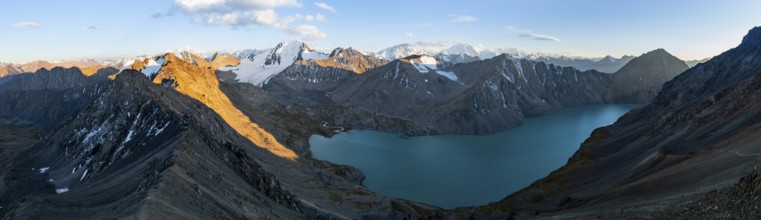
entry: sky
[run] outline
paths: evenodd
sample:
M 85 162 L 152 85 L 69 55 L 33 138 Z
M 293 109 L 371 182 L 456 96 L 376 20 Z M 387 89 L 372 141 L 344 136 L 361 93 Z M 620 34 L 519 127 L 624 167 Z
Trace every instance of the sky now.
M 718 1 L 696 0 L 530 0 L 476 0 L 462 1 L 416 0 L 361 1 L 351 0 L 151 0 L 110 1 L 96 0 L 0 0 L 0 49 L 0 62 L 26 62 L 34 60 L 53 60 L 132 56 L 161 53 L 171 49 L 190 47 L 206 51 L 226 51 L 240 49 L 268 49 L 283 41 L 300 40 L 315 48 L 351 47 L 364 51 L 376 51 L 402 43 L 455 41 L 488 48 L 515 48 L 525 51 L 574 56 L 592 57 L 638 55 L 662 47 L 681 59 L 690 60 L 711 57 L 736 46 L 750 28 L 761 25 L 761 0 L 728 0 Z

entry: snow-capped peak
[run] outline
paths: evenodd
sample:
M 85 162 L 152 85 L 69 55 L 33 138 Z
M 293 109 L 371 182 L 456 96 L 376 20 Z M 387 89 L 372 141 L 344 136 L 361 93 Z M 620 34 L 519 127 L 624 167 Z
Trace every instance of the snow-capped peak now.
M 438 41 L 436 42 L 418 42 L 414 44 L 402 44 L 387 48 L 376 53 L 375 54 L 376 57 L 381 59 L 392 60 L 399 59 L 413 55 L 434 55 L 472 57 L 479 59 L 488 59 L 503 53 L 516 54 L 520 52 L 514 48 L 492 50 L 486 49 L 481 45 L 477 48 L 469 44 L 453 41 Z
M 465 55 L 474 57 L 478 57 L 479 56 L 479 52 L 472 46 L 468 44 L 458 43 L 440 52 L 441 54 L 450 55 Z
M 190 53 L 203 58 L 207 58 L 213 55 L 215 53 L 213 52 L 209 52 L 199 49 L 188 46 L 185 47 L 166 50 L 166 53 L 179 54 Z
M 399 59 L 413 55 L 420 55 L 433 54 L 433 51 L 429 51 L 424 49 L 420 49 L 412 45 L 408 44 L 401 44 L 379 51 L 376 55 L 379 59 L 394 60 Z
M 311 50 L 307 45 L 302 42 L 294 41 L 282 42 L 278 44 L 273 48 L 260 53 L 251 53 L 246 55 L 246 57 L 241 57 L 241 63 L 236 67 L 229 67 L 221 68 L 221 70 L 231 70 L 237 75 L 236 79 L 243 82 L 248 82 L 258 86 L 262 86 L 272 77 L 280 73 L 295 62 L 301 60 L 320 60 L 327 59 L 328 55 L 317 51 Z

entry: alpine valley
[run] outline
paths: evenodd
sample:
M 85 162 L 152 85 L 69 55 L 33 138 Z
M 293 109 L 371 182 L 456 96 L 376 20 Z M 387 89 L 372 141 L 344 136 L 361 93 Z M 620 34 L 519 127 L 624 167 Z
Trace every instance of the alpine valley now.
M 281 42 L 268 49 L 202 53 L 186 51 L 116 59 L 3 64 L 0 68 L 0 215 L 4 219 L 485 219 L 526 218 L 658 218 L 761 219 L 761 177 L 758 172 L 761 99 L 761 26 L 750 30 L 740 45 L 701 63 L 682 61 L 661 48 L 636 56 L 594 58 L 564 57 L 506 49 L 484 49 L 457 42 L 402 44 L 371 53 L 348 47 L 322 51 L 297 41 Z M 349 130 L 375 130 L 405 137 L 437 135 L 490 135 L 521 126 L 526 119 L 549 115 L 564 109 L 601 104 L 642 104 L 609 126 L 597 128 L 562 168 L 501 200 L 479 206 L 444 209 L 433 205 L 380 195 L 362 185 L 366 175 L 355 167 L 314 159 L 308 141 L 312 135 L 330 136 Z

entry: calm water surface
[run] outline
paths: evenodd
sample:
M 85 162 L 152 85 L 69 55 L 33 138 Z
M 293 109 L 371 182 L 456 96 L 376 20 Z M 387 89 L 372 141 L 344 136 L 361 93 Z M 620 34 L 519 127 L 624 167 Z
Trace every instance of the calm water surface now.
M 512 193 L 525 187 L 563 165 L 595 128 L 611 124 L 626 112 L 642 105 L 595 105 L 561 110 L 549 116 L 527 119 L 522 126 L 503 132 L 486 136 L 454 135 L 444 135 L 401 138 L 397 135 L 368 130 L 352 131 L 338 134 L 331 138 L 315 135 L 310 138 L 311 149 L 315 158 L 339 164 L 347 164 L 361 169 L 366 175 L 364 183 L 369 189 L 381 194 L 439 206 L 445 208 L 481 205 L 497 201 Z

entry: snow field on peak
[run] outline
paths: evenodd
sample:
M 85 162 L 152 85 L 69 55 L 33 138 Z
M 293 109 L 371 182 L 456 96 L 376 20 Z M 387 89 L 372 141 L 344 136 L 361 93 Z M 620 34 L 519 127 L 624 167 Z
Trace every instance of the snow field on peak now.
M 301 55 L 304 60 L 325 60 L 329 58 L 329 56 L 328 54 L 320 53 L 322 52 L 304 50 Z
M 438 61 L 434 58 L 429 56 L 422 56 L 419 58 L 420 62 L 419 63 L 414 60 L 410 61 L 416 69 L 421 73 L 428 73 L 429 71 L 433 71 L 439 75 L 443 76 L 453 81 L 457 81 L 459 79 L 458 78 L 454 72 L 450 72 L 446 71 L 438 70 L 437 65 Z
M 328 58 L 328 55 L 320 52 L 308 50 L 303 43 L 297 42 L 283 42 L 277 47 L 266 52 L 254 55 L 252 59 L 242 59 L 239 65 L 235 67 L 230 67 L 220 68 L 220 70 L 233 72 L 237 75 L 236 79 L 243 82 L 247 82 L 260 87 L 267 83 L 269 79 L 283 71 L 294 63 L 300 57 L 305 60 L 324 60 Z M 270 64 L 266 64 L 269 59 Z

